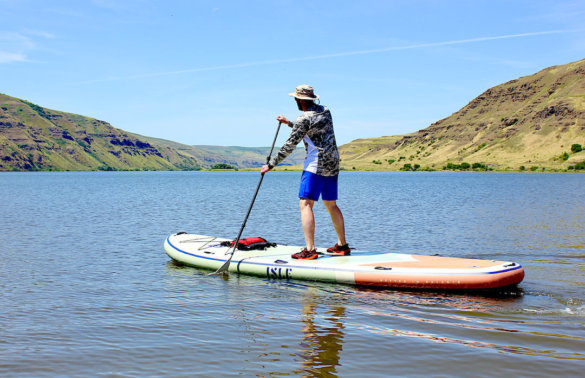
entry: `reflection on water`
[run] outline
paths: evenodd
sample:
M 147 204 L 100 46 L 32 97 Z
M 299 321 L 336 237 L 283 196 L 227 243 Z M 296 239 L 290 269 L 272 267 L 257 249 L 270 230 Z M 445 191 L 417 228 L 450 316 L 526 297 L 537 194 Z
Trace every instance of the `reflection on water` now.
M 343 336 L 343 321 L 345 317 L 345 307 L 341 305 L 334 306 L 326 310 L 323 315 L 319 315 L 317 305 L 314 298 L 315 294 L 313 290 L 308 290 L 303 299 L 302 316 L 303 327 L 301 329 L 303 338 L 300 344 L 300 350 L 297 355 L 302 359 L 301 367 L 301 371 L 319 376 L 330 376 L 337 372 L 337 368 L 340 364 L 340 355 L 342 350 Z M 320 320 L 324 321 L 327 325 L 323 326 L 316 324 Z

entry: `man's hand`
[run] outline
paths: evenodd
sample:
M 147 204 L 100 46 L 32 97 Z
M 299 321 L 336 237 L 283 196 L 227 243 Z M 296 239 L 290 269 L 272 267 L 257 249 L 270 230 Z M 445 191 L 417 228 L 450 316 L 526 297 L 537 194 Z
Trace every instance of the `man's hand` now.
M 261 172 L 262 176 L 263 175 L 267 172 L 271 170 L 271 168 L 267 165 L 263 165 L 260 172 Z
M 277 121 L 278 121 L 285 124 L 289 125 L 290 123 L 290 122 L 287 118 L 282 115 L 280 115 L 276 117 Z

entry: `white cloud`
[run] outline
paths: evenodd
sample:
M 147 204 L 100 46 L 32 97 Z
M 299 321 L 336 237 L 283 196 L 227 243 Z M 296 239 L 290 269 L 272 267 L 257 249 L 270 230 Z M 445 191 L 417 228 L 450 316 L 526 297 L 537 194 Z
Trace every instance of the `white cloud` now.
M 32 36 L 36 36 L 48 39 L 54 39 L 55 37 L 55 35 L 51 33 L 45 31 L 30 29 L 26 29 L 25 32 L 25 34 Z
M 27 57 L 28 53 L 36 49 L 38 45 L 36 40 L 40 38 L 49 39 L 56 38 L 53 34 L 48 32 L 29 29 L 22 32 L 0 32 L 0 59 L 0 64 L 6 63 L 23 62 L 29 61 Z
M 22 33 L 12 32 L 0 32 L 0 42 L 4 48 L 8 47 L 13 48 L 27 49 L 34 48 L 36 45 L 32 39 L 26 35 Z
M 374 49 L 353 51 L 301 57 L 260 61 L 232 64 L 195 68 L 186 69 L 174 71 L 156 72 L 139 75 L 119 77 L 112 77 L 105 79 L 98 79 L 75 83 L 73 84 L 85 84 L 112 81 L 139 79 L 179 74 L 192 73 L 250 67 L 254 66 L 278 64 L 332 58 L 397 51 L 420 49 L 435 47 L 459 45 L 509 39 L 532 37 L 555 34 L 562 34 L 580 32 L 583 30 L 550 30 L 548 31 L 524 33 L 495 36 L 436 42 L 413 44 L 403 46 L 389 47 Z
M 13 53 L 2 51 L 0 51 L 0 64 L 7 63 L 21 62 L 25 62 L 27 60 L 25 55 L 21 53 Z
M 35 47 L 35 44 L 32 39 L 20 33 L 10 32 L 0 32 L 0 54 L 0 64 L 7 63 L 23 62 L 27 60 L 26 55 L 26 51 Z

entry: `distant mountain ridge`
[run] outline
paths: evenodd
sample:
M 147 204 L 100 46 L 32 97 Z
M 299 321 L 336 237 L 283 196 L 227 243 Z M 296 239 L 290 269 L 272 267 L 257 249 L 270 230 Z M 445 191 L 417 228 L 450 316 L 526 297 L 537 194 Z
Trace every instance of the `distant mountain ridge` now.
M 585 159 L 585 152 L 571 152 L 572 144 L 585 145 L 585 59 L 573 63 L 547 68 L 533 75 L 524 77 L 490 88 L 454 114 L 415 133 L 399 136 L 357 140 L 341 147 L 341 155 L 346 169 L 382 169 L 399 170 L 406 164 L 432 169 L 441 169 L 447 165 L 457 166 L 464 162 L 492 167 L 499 170 L 532 168 L 566 169 Z
M 221 155 L 226 158 L 226 163 L 249 168 L 258 168 L 266 163 L 266 158 L 270 152 L 270 147 L 250 147 L 228 146 L 197 145 L 196 147 L 208 152 L 208 153 Z M 282 167 L 294 166 L 303 164 L 305 156 L 305 151 L 304 147 L 297 147 L 289 156 L 278 165 Z M 273 152 L 273 157 L 280 148 L 276 145 Z
M 196 145 L 187 145 L 163 139 L 149 137 L 137 134 L 131 134 L 139 138 L 149 141 L 153 144 L 169 147 L 193 157 L 200 161 L 203 167 L 209 167 L 219 163 L 225 163 L 240 168 L 258 168 L 265 164 L 266 158 L 270 151 L 270 147 L 252 147 L 230 146 Z M 305 152 L 303 147 L 297 147 L 279 166 L 294 166 L 302 164 L 305 156 Z M 274 154 L 278 151 L 279 147 L 274 147 Z

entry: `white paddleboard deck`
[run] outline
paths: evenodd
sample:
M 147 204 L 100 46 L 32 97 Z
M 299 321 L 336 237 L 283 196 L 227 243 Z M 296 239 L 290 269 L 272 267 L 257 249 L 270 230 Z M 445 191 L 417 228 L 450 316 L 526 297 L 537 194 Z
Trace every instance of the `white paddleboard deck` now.
M 299 260 L 290 258 L 293 253 L 299 252 L 302 248 L 295 246 L 278 245 L 264 250 L 243 251 L 239 250 L 235 251 L 229 267 L 230 272 L 267 277 L 273 279 L 298 279 L 358 285 L 397 288 L 434 289 L 458 289 L 462 290 L 493 289 L 518 284 L 524 278 L 524 270 L 521 265 L 513 262 L 392 253 L 353 252 L 351 256 L 330 256 L 325 249 L 318 248 L 317 251 L 322 254 L 317 260 Z M 226 262 L 232 249 L 219 243 L 230 239 L 183 233 L 169 235 L 164 244 L 165 252 L 175 261 L 183 264 L 212 270 L 216 270 Z

